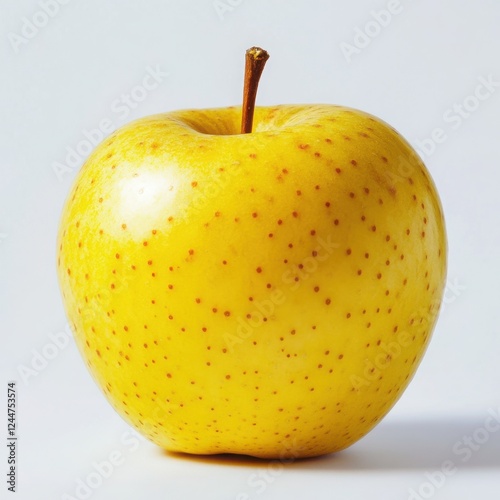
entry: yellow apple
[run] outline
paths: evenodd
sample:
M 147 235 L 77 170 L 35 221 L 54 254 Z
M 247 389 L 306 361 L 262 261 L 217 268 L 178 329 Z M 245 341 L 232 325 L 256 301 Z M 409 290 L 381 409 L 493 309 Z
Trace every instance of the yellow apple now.
M 249 134 L 239 134 L 240 109 L 234 108 L 180 111 L 143 118 L 120 129 L 96 148 L 80 172 L 64 209 L 59 235 L 58 268 L 61 288 L 77 344 L 95 380 L 117 412 L 153 442 L 168 450 L 198 454 L 235 453 L 274 458 L 314 456 L 344 449 L 368 432 L 391 408 L 410 381 L 426 349 L 442 297 L 446 268 L 446 242 L 443 217 L 436 189 L 422 161 L 404 139 L 385 122 L 359 111 L 331 105 L 256 107 L 254 131 Z

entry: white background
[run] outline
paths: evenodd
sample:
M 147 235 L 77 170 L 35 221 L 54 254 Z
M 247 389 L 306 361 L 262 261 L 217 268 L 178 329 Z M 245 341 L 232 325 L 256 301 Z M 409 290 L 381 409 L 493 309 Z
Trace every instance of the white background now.
M 8 493 L 2 478 L 0 498 L 41 499 L 83 498 L 76 481 L 95 477 L 93 464 L 120 452 L 120 465 L 87 496 L 93 499 L 261 499 L 408 499 L 413 488 L 421 498 L 452 499 L 500 497 L 500 432 L 483 430 L 490 413 L 500 414 L 500 310 L 498 306 L 500 181 L 500 85 L 493 83 L 480 102 L 473 97 L 481 78 L 500 83 L 499 0 L 402 0 L 387 27 L 376 26 L 373 15 L 388 7 L 387 0 L 342 1 L 338 0 L 231 0 L 67 1 L 48 19 L 36 1 L 3 0 L 0 39 L 1 68 L 0 89 L 0 179 L 1 381 L 18 381 L 18 496 Z M 258 103 L 336 103 L 366 110 L 393 124 L 421 153 L 437 185 L 445 211 L 450 251 L 446 302 L 429 349 L 412 384 L 387 418 L 368 436 L 341 454 L 285 465 L 241 459 L 172 457 L 136 436 L 105 401 L 88 374 L 72 340 L 55 351 L 50 336 L 65 331 L 66 322 L 55 273 L 55 238 L 62 206 L 79 165 L 56 176 L 54 163 L 64 163 L 69 148 L 76 148 L 103 119 L 111 120 L 113 128 L 144 115 L 180 108 L 223 106 L 240 103 L 244 50 L 259 44 L 271 53 L 259 92 Z M 125 108 L 118 101 L 140 84 L 149 69 L 158 67 L 167 76 L 139 102 Z M 444 460 L 455 463 L 455 473 L 445 478 L 439 471 Z M 346 58 L 341 43 L 354 45 L 356 32 L 358 45 L 366 44 Z M 6 435 L 6 402 L 0 403 L 1 435 Z M 421 146 L 437 127 L 441 144 Z M 6 471 L 7 452 L 3 441 L 0 470 Z M 30 31 L 24 19 L 47 25 Z M 453 107 L 457 104 L 466 105 L 462 118 Z M 367 42 L 358 33 L 366 28 L 371 34 Z

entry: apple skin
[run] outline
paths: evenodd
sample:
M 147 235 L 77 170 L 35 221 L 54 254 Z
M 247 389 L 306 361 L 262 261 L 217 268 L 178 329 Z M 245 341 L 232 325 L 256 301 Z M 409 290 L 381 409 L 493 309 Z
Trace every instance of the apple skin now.
M 294 458 L 320 455 L 344 449 L 366 434 L 389 411 L 409 383 L 427 347 L 442 298 L 446 272 L 446 241 L 443 216 L 437 192 L 426 168 L 409 144 L 391 126 L 364 112 L 332 105 L 256 107 L 253 133 L 239 134 L 239 108 L 179 111 L 140 119 L 116 131 L 98 146 L 80 171 L 64 208 L 58 240 L 58 273 L 65 306 L 81 353 L 93 377 L 117 412 L 149 439 L 167 450 L 197 454 L 236 453 L 268 458 Z

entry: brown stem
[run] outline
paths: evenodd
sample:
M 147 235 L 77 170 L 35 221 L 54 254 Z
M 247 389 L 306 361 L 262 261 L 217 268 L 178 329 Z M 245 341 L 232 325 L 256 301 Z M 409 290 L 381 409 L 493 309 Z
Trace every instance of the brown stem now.
M 252 47 L 246 51 L 244 86 L 243 99 L 242 116 L 241 133 L 252 133 L 253 120 L 257 91 L 260 78 L 265 65 L 270 55 L 264 50 L 258 47 Z

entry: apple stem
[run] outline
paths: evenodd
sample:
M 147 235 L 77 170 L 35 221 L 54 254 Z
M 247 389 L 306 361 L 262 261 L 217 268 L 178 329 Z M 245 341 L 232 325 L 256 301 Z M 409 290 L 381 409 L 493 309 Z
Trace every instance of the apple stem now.
M 270 55 L 264 49 L 257 47 L 252 47 L 246 51 L 245 64 L 245 72 L 242 113 L 241 134 L 252 133 L 253 120 L 257 91 L 260 78 L 265 65 Z

